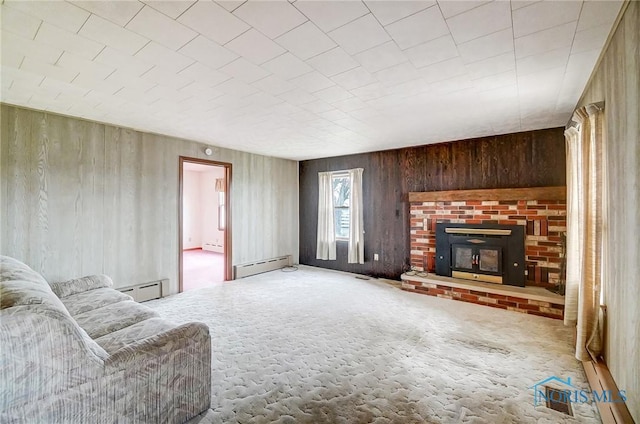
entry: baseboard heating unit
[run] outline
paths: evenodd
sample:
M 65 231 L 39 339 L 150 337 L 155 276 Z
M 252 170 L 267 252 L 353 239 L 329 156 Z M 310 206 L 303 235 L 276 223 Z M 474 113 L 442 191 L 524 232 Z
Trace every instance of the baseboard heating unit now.
M 237 265 L 234 266 L 234 278 L 237 279 L 257 274 L 279 269 L 289 266 L 291 266 L 292 257 L 290 254 L 285 256 L 268 259 Z
M 142 302 L 163 297 L 169 295 L 169 279 L 159 280 L 116 289 L 133 297 L 134 300 L 138 302 Z

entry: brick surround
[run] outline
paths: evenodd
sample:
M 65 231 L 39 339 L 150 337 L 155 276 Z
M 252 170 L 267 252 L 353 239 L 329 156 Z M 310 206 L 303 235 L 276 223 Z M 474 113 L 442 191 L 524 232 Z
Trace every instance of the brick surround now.
M 561 258 L 563 235 L 566 231 L 566 202 L 562 200 L 469 200 L 465 201 L 440 201 L 410 202 L 410 219 L 411 266 L 416 270 L 435 273 L 435 237 L 436 223 L 443 222 L 475 224 L 489 223 L 507 225 L 521 225 L 526 227 L 525 248 L 525 256 L 527 271 L 527 285 L 554 286 L 560 278 Z M 454 293 L 469 295 L 470 294 L 453 291 L 445 296 L 454 296 L 464 301 L 464 298 Z M 529 308 L 528 303 L 515 302 L 519 305 L 525 305 L 524 309 Z M 489 297 L 489 299 L 501 300 L 506 303 L 511 301 Z M 515 306 L 504 305 L 506 310 Z M 437 287 L 429 290 L 445 290 Z M 492 301 L 490 306 L 498 306 Z M 445 295 L 443 292 L 435 295 Z

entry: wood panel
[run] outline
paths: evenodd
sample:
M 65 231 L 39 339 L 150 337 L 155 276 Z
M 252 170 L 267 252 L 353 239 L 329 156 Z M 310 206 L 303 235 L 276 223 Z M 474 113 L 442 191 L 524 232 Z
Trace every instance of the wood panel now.
M 300 162 L 300 262 L 308 265 L 397 279 L 409 262 L 409 216 L 408 193 L 416 192 L 508 188 L 522 188 L 565 185 L 565 158 L 563 128 L 549 129 L 431 145 L 339 157 L 312 160 Z M 317 226 L 318 172 L 343 170 L 358 167 L 364 168 L 363 176 L 365 241 L 365 264 L 347 264 L 347 242 L 337 242 L 337 261 L 315 260 Z M 379 253 L 380 261 L 372 261 L 375 253 Z
M 505 200 L 535 200 L 539 199 L 550 200 L 566 200 L 566 186 L 558 186 L 556 187 L 542 187 L 495 189 L 460 190 L 448 191 L 414 192 L 408 193 L 408 202 L 446 201 L 486 200 L 490 201 L 494 200 L 498 201 Z
M 626 391 L 628 407 L 635 421 L 640 423 L 640 309 L 638 305 L 638 294 L 640 290 L 640 263 L 639 259 L 640 243 L 638 233 L 640 229 L 640 33 L 640 2 L 631 1 L 626 4 L 626 9 L 580 102 L 579 106 L 604 101 L 608 179 L 605 184 L 608 197 L 605 215 L 607 219 L 604 254 L 606 262 L 603 290 L 607 310 L 605 346 L 605 360 L 618 388 Z
M 0 253 L 20 259 L 52 280 L 66 279 L 94 273 L 105 273 L 111 276 L 118 288 L 169 277 L 171 293 L 178 290 L 178 177 L 179 155 L 232 163 L 234 173 L 231 179 L 231 219 L 234 223 L 232 245 L 232 260 L 235 264 L 292 254 L 294 262 L 298 262 L 298 171 L 297 162 L 218 148 L 210 158 L 203 153 L 204 144 L 11 106 L 3 104 L 1 109 L 0 172 L 0 222 L 1 228 Z

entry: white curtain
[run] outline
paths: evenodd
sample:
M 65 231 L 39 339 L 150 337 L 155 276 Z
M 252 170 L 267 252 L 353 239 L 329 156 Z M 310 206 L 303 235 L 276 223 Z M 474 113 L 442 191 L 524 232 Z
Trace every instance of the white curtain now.
M 316 258 L 322 260 L 336 260 L 336 243 L 334 223 L 334 213 L 332 183 L 332 172 L 321 172 L 318 174 L 319 182 L 318 217 L 317 236 L 317 251 Z
M 363 215 L 363 201 L 362 180 L 363 168 L 348 170 L 350 181 L 350 197 L 349 232 L 348 255 L 348 263 L 355 263 L 364 264 L 364 238 Z
M 565 304 L 565 324 L 576 324 L 576 358 L 583 361 L 597 358 L 602 349 L 600 301 L 603 273 L 604 247 L 604 180 L 605 176 L 604 157 L 606 153 L 603 123 L 604 116 L 602 108 L 597 105 L 589 105 L 576 111 L 573 120 L 578 124 L 577 129 L 569 129 L 565 132 L 567 143 L 567 192 L 568 196 L 567 209 L 567 282 Z

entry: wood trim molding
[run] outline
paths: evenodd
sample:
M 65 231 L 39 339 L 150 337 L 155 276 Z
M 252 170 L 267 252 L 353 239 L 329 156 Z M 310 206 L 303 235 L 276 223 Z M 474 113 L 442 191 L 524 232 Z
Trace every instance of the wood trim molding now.
M 566 200 L 566 186 L 552 186 L 550 187 L 513 188 L 501 189 L 488 189 L 466 190 L 441 191 L 423 192 L 410 192 L 408 198 L 409 202 L 448 201 L 466 201 L 470 200 L 489 201 L 528 200 Z
M 595 401 L 601 417 L 603 424 L 635 423 L 624 400 L 620 398 L 618 388 L 606 364 L 599 360 L 598 362 L 588 361 L 583 361 L 582 363 L 591 390 L 606 391 L 612 394 L 612 399 L 608 402 Z

